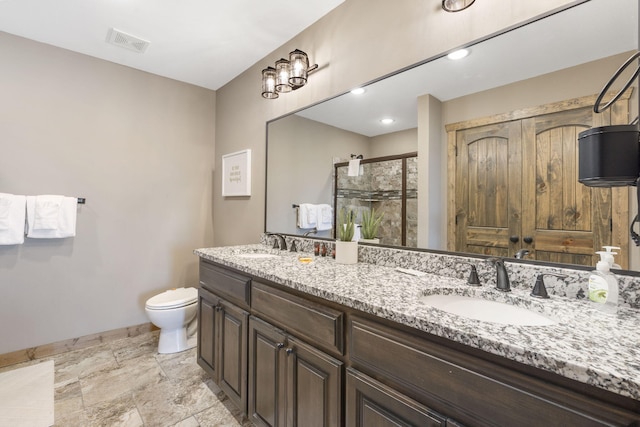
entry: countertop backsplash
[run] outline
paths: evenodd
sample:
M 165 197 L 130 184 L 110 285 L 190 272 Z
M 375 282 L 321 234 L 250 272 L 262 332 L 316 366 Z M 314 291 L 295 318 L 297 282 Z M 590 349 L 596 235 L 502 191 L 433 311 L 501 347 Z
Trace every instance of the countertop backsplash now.
M 475 264 L 482 286 L 496 286 L 496 268 L 486 259 L 417 250 L 370 245 L 359 245 L 357 261 L 377 265 L 411 269 L 442 276 L 466 279 L 470 272 L 470 264 Z M 587 299 L 588 278 L 592 271 L 553 266 L 536 265 L 505 258 L 505 264 L 512 288 L 532 289 L 539 274 L 549 273 L 567 276 L 562 279 L 552 276 L 545 276 L 544 281 L 549 294 L 570 298 Z M 620 291 L 620 304 L 636 309 L 640 309 L 640 277 L 620 274 L 613 271 L 618 280 Z M 288 249 L 295 239 L 297 252 L 314 253 L 314 243 L 327 244 L 327 256 L 331 256 L 333 243 L 330 241 L 287 235 L 286 240 Z M 271 248 L 273 245 L 273 237 L 263 232 L 259 242 Z

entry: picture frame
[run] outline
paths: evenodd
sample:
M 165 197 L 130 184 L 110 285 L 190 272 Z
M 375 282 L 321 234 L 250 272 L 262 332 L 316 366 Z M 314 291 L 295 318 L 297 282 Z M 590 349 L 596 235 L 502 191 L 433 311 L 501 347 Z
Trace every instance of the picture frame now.
M 241 151 L 230 153 L 222 156 L 222 197 L 251 196 L 251 149 L 246 149 Z

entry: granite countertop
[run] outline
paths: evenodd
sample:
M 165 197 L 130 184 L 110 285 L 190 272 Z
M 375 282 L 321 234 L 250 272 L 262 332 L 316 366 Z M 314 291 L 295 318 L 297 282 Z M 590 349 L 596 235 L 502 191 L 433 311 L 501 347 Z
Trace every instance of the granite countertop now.
M 364 263 L 349 265 L 337 264 L 333 258 L 315 257 L 311 254 L 277 251 L 260 244 L 200 249 L 194 251 L 198 256 L 305 293 L 331 301 L 516 361 L 629 397 L 640 401 L 640 331 L 637 310 L 620 307 L 617 314 L 606 314 L 595 309 L 595 303 L 551 295 L 550 299 L 542 300 L 529 297 L 529 291 L 515 289 L 509 293 L 502 293 L 486 285 L 480 288 L 469 287 L 464 280 L 429 274 L 415 276 L 398 271 L 394 268 Z M 428 306 L 420 302 L 419 298 L 433 293 L 444 294 L 475 295 L 481 294 L 483 298 L 523 306 L 552 318 L 558 322 L 548 326 L 518 326 L 478 321 L 455 315 Z M 266 258 L 246 258 L 253 253 L 278 255 Z M 309 263 L 300 262 L 299 256 L 310 256 L 314 260 Z

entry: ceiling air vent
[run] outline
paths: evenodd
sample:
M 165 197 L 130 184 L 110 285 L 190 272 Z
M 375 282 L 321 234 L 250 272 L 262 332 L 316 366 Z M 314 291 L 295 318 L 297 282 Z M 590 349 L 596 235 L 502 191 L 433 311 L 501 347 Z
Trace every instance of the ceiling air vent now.
M 150 42 L 131 35 L 123 32 L 112 27 L 108 32 L 106 41 L 111 44 L 140 53 L 144 53 L 148 46 L 149 46 Z

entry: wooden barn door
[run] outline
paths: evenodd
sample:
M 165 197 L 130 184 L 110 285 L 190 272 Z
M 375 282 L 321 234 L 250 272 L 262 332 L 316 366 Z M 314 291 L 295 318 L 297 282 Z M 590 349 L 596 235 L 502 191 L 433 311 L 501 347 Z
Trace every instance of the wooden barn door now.
M 500 123 L 463 130 L 457 133 L 456 204 L 458 208 L 456 218 L 457 235 L 456 250 L 504 257 L 509 255 L 515 247 L 516 243 L 510 240 L 514 236 L 520 236 L 521 184 L 521 123 L 517 122 Z
M 628 189 L 624 187 L 611 189 L 586 187 L 578 182 L 578 134 L 582 131 L 597 126 L 628 123 L 628 102 L 618 102 L 616 107 L 601 114 L 592 113 L 593 97 L 584 97 L 493 117 L 448 125 L 449 145 L 454 144 L 455 161 L 449 163 L 455 170 L 454 182 L 449 184 L 455 195 L 452 200 L 449 239 L 455 242 L 455 251 L 510 257 L 519 249 L 529 249 L 528 259 L 593 266 L 597 260 L 594 253 L 604 245 L 622 246 L 622 256 L 616 259 L 623 268 L 628 268 L 629 228 Z

